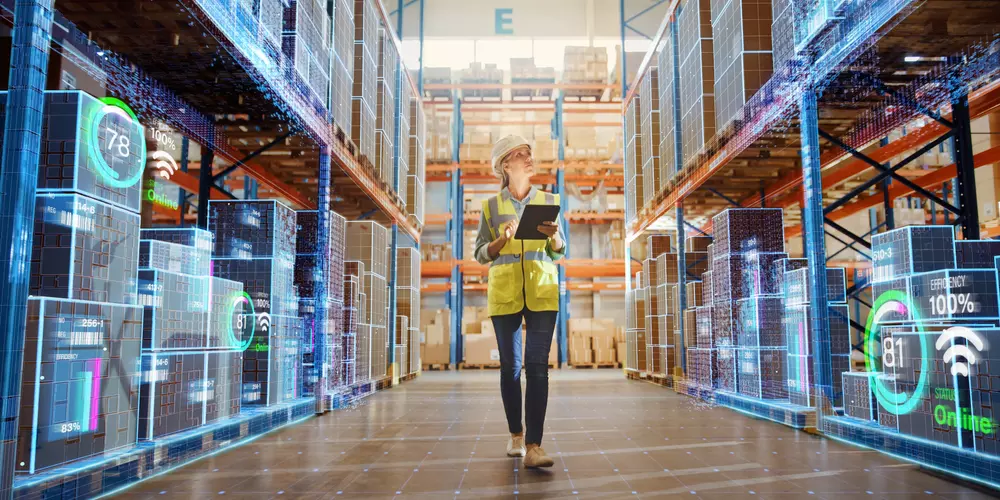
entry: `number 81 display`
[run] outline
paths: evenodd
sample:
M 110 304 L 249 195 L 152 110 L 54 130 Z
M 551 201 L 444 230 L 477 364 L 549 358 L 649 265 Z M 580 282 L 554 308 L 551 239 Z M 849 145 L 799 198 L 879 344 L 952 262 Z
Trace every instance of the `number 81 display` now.
M 878 297 L 872 307 L 865 329 L 864 345 L 866 370 L 869 374 L 870 385 L 876 397 L 885 410 L 896 415 L 905 415 L 914 410 L 920 403 L 928 383 L 928 359 L 932 353 L 924 331 L 920 324 L 919 313 L 905 293 L 897 290 L 885 292 Z M 884 383 L 885 378 L 877 376 L 884 371 L 878 369 L 875 362 L 879 344 L 877 339 L 881 337 L 881 329 L 885 316 L 896 314 L 907 319 L 907 323 L 913 323 L 920 345 L 920 367 L 918 379 L 912 394 L 897 391 Z M 904 360 L 903 353 L 903 339 L 883 338 L 881 344 L 882 349 L 881 362 L 882 368 L 902 368 Z

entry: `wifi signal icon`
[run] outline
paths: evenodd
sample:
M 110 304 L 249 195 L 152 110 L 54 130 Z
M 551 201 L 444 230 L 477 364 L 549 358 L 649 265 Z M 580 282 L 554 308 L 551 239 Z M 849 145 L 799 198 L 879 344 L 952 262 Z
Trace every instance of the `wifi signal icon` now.
M 942 357 L 945 364 L 952 363 L 951 371 L 952 375 L 969 376 L 969 365 L 977 363 L 977 353 L 984 351 L 986 342 L 975 331 L 963 326 L 956 326 L 947 329 L 939 336 L 935 343 L 936 349 L 940 350 L 946 346 L 950 345 Z M 953 339 L 964 339 L 976 349 L 970 349 L 968 345 L 959 344 L 951 345 Z M 964 358 L 967 362 L 957 359 Z
M 150 154 L 147 163 L 149 167 L 156 170 L 158 176 L 164 179 L 169 179 L 178 169 L 177 164 L 170 154 L 164 151 L 155 151 Z
M 263 332 L 268 332 L 270 328 L 271 324 L 271 318 L 270 314 L 266 312 L 263 312 L 258 315 L 258 325 L 259 329 Z

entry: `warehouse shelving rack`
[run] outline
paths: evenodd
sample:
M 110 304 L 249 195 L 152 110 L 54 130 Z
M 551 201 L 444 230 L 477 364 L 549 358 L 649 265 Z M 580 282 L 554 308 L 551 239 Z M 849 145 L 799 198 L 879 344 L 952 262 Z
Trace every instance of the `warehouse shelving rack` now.
M 780 68 L 743 108 L 743 119 L 717 133 L 693 160 L 674 159 L 675 172 L 643 206 L 628 207 L 637 217 L 626 222 L 629 243 L 653 227 L 669 227 L 681 235 L 708 232 L 711 216 L 727 207 L 801 207 L 801 221 L 794 211 L 786 211 L 786 237 L 802 236 L 809 271 L 810 327 L 814 339 L 829 339 L 825 269 L 837 255 L 826 256 L 825 239 L 827 235 L 870 259 L 870 234 L 858 235 L 839 224 L 838 219 L 881 205 L 887 221 L 871 232 L 893 227 L 893 198 L 916 196 L 945 211 L 947 223 L 960 226 L 966 240 L 981 237 L 974 182 L 974 169 L 1000 160 L 1000 149 L 995 147 L 973 156 L 970 121 L 1000 108 L 1000 14 L 990 2 L 875 0 L 868 2 L 808 2 L 817 9 L 808 35 L 795 38 L 797 56 Z M 836 439 L 897 451 L 898 456 L 954 473 L 957 458 L 925 444 L 839 423 L 826 396 L 818 405 L 816 429 Z M 692 0 L 673 0 L 638 73 L 640 82 L 656 64 L 659 43 L 676 34 L 676 13 Z M 954 163 L 920 170 L 908 168 L 912 160 L 949 139 L 954 145 Z M 816 386 L 829 390 L 832 383 L 829 344 L 814 340 Z M 724 404 L 784 423 L 798 418 L 775 405 L 748 405 L 731 401 Z M 870 263 L 852 263 L 853 281 L 847 292 L 852 301 L 862 300 L 869 281 L 860 271 L 870 270 Z M 996 465 L 983 465 L 977 473 L 964 466 L 965 478 L 992 484 L 988 470 Z M 623 111 L 642 93 L 638 83 L 626 89 Z M 883 139 L 892 130 L 907 126 L 910 132 L 894 140 Z M 947 32 L 922 29 L 947 22 Z M 889 165 L 888 161 L 915 149 L 905 160 Z M 682 285 L 687 275 L 681 259 L 678 272 Z M 865 327 L 852 319 L 851 326 L 862 331 Z M 680 295 L 680 309 L 687 309 L 685 297 Z
M 127 103 L 145 120 L 166 124 L 182 135 L 180 167 L 169 180 L 181 188 L 179 207 L 185 207 L 191 195 L 198 195 L 197 225 L 206 227 L 208 200 L 236 199 L 231 189 L 242 180 L 244 198 L 278 198 L 296 209 L 319 210 L 321 233 L 330 228 L 328 213 L 332 209 L 350 218 L 375 219 L 392 226 L 392 256 L 400 238 L 419 246 L 419 221 L 409 220 L 399 195 L 398 176 L 390 186 L 364 168 L 340 124 L 331 122 L 331 111 L 299 92 L 283 66 L 267 59 L 280 53 L 280 32 L 266 53 L 226 13 L 231 3 L 217 0 L 185 0 L 170 3 L 61 0 L 56 7 L 53 0 L 5 0 L 0 3 L 0 21 L 14 27 L 9 107 L 20 123 L 10 122 L 4 149 L 3 186 L 20 196 L 3 197 L 2 212 L 11 218 L 0 231 L 0 238 L 11 248 L 0 275 L 6 332 L 24 331 L 27 269 L 10 261 L 28 255 L 31 243 L 22 237 L 33 221 L 41 106 L 50 54 L 70 61 Z M 105 494 L 148 475 L 154 468 L 171 466 L 327 410 L 329 402 L 309 399 L 276 408 L 251 410 L 221 427 L 197 431 L 214 432 L 216 441 L 187 433 L 157 443 L 157 461 L 141 474 L 125 474 L 113 467 L 106 472 L 116 478 L 73 486 L 75 494 L 86 495 L 89 487 Z M 10 497 L 15 487 L 22 493 L 35 488 L 63 488 L 62 481 L 77 481 L 78 468 L 63 468 L 15 483 L 12 464 L 5 459 L 6 470 L 0 472 L 0 496 Z M 0 397 L 13 402 L 18 394 L 24 336 L 6 335 L 1 370 L 9 377 Z M 382 2 L 374 0 L 379 18 L 397 55 L 402 51 Z M 153 221 L 186 224 L 185 211 L 155 208 Z M 13 458 L 18 427 L 9 425 L 0 437 L 4 455 Z M 422 96 L 400 61 L 396 89 L 408 86 L 411 96 Z M 191 140 L 202 147 L 200 168 L 189 160 Z M 329 293 L 322 278 L 316 292 L 317 303 L 325 303 Z M 363 394 L 390 385 L 384 380 L 360 389 Z M 101 475 L 103 464 L 84 464 L 95 478 Z M 230 166 L 213 173 L 213 159 L 224 159 Z M 317 314 L 317 325 L 327 324 L 321 314 Z M 16 413 L 18 405 L 5 405 Z M 330 241 L 322 233 L 318 241 Z M 5 414 L 10 422 L 18 416 Z M 321 258 L 320 271 L 327 272 Z
M 612 86 L 603 84 L 530 83 L 476 84 L 454 83 L 424 84 L 423 91 L 449 91 L 450 98 L 426 99 L 425 108 L 451 109 L 451 162 L 427 165 L 427 182 L 447 182 L 449 214 L 426 214 L 426 225 L 444 225 L 452 248 L 452 260 L 442 262 L 424 262 L 421 272 L 423 278 L 451 278 L 446 283 L 424 283 L 420 289 L 426 293 L 447 293 L 451 316 L 451 362 L 456 365 L 462 356 L 462 317 L 464 292 L 486 292 L 485 283 L 465 283 L 465 276 L 485 276 L 487 269 L 464 254 L 463 234 L 465 226 L 478 224 L 478 214 L 464 211 L 463 203 L 466 186 L 495 185 L 496 181 L 488 164 L 466 161 L 461 157 L 460 150 L 465 127 L 490 127 L 496 123 L 463 120 L 464 111 L 540 111 L 553 113 L 553 120 L 521 121 L 502 125 L 551 126 L 551 137 L 558 142 L 556 162 L 538 162 L 535 167 L 541 172 L 532 179 L 532 184 L 551 185 L 553 193 L 565 193 L 567 181 L 582 187 L 622 187 L 622 164 L 565 160 L 565 126 L 618 127 L 618 121 L 564 122 L 564 115 L 570 113 L 617 113 L 619 103 L 609 97 Z M 610 260 L 572 259 L 569 254 L 559 263 L 561 315 L 557 325 L 557 340 L 560 364 L 568 361 L 568 331 L 569 291 L 624 290 L 624 284 L 595 281 L 585 282 L 567 282 L 566 278 L 618 277 L 623 271 L 624 262 Z M 623 214 L 576 213 L 563 218 L 564 234 L 569 234 L 567 223 L 603 224 L 623 219 Z M 503 98 L 492 101 L 461 99 L 460 90 L 501 89 Z M 523 100 L 510 98 L 510 90 L 550 90 L 545 96 Z M 588 91 L 602 91 L 601 98 L 568 100 L 563 95 L 567 90 Z M 567 213 L 567 196 L 560 196 L 562 213 Z M 460 220 L 451 215 L 460 213 L 464 215 Z M 453 285 L 462 282 L 461 288 Z

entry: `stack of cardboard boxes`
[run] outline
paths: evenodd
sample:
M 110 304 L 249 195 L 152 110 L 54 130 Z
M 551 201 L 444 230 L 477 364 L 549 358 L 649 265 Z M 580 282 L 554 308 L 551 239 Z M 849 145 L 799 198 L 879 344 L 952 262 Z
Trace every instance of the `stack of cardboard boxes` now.
M 497 84 L 497 88 L 479 89 L 462 89 L 462 99 L 470 98 L 487 98 L 498 99 L 502 96 L 503 72 L 497 68 L 496 64 L 486 64 L 474 62 L 469 64 L 469 68 L 460 70 L 459 77 L 460 82 L 464 84 Z
M 428 162 L 452 162 L 451 138 L 452 110 L 448 108 L 439 108 L 435 106 L 427 106 L 425 109 L 426 128 L 425 137 L 425 144 L 426 158 Z
M 422 365 L 450 364 L 450 336 L 451 332 L 450 309 L 440 309 L 435 311 L 422 311 L 421 317 L 423 322 L 422 328 L 424 332 L 424 337 L 420 347 L 420 357 Z
M 615 325 L 614 320 L 589 318 L 569 320 L 568 352 L 570 366 L 595 364 L 599 366 L 617 365 L 624 359 L 625 351 L 625 336 L 624 329 Z
M 423 70 L 424 84 L 450 84 L 452 79 L 452 72 L 450 67 L 425 67 Z M 442 89 L 438 90 L 425 90 L 425 97 L 432 99 L 447 99 L 451 97 L 451 92 L 447 89 Z M 419 81 L 415 77 L 413 81 Z
M 551 84 L 555 83 L 556 77 L 555 69 L 551 67 L 536 67 L 535 62 L 533 58 L 510 58 L 511 76 L 511 83 L 546 83 Z M 551 96 L 553 90 L 549 89 L 511 89 L 512 98 L 523 98 L 546 97 Z
M 500 367 L 500 358 L 495 334 L 488 316 L 488 309 L 484 307 L 471 307 L 467 306 L 463 310 L 462 318 L 463 322 L 462 329 L 464 353 L 463 360 L 466 365 Z
M 452 259 L 452 246 L 450 242 L 449 243 L 437 244 L 425 243 L 421 245 L 421 252 L 424 261 L 431 261 L 435 262 L 442 261 L 448 261 Z
M 563 83 L 605 83 L 609 80 L 607 47 L 589 47 L 567 46 L 564 55 L 564 62 Z

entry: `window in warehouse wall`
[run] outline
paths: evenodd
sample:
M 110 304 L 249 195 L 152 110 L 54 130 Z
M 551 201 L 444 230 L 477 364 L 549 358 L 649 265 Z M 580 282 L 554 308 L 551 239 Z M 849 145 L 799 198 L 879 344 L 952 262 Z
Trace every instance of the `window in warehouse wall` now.
M 475 61 L 485 64 L 496 64 L 498 69 L 505 71 L 510 71 L 510 58 L 528 58 L 532 57 L 532 39 L 520 39 L 506 38 L 501 39 L 475 40 Z
M 576 39 L 537 39 L 533 40 L 533 55 L 536 67 L 553 67 L 557 72 L 561 72 L 564 67 L 564 57 L 566 46 L 583 46 L 588 44 L 587 38 L 578 38 Z
M 407 69 L 412 70 L 418 70 L 420 66 L 420 44 L 418 39 L 405 39 L 401 41 L 401 57 Z
M 496 64 L 499 69 L 509 71 L 511 58 L 523 58 L 534 57 L 536 67 L 551 67 L 561 73 L 564 69 L 564 61 L 566 46 L 591 46 L 589 39 L 581 37 L 564 39 L 518 38 L 490 39 L 426 39 L 424 51 L 424 67 L 448 67 L 454 70 L 468 68 L 470 63 Z M 402 42 L 403 58 L 408 68 L 416 70 L 419 66 L 419 41 L 415 39 L 407 39 Z M 617 48 L 620 44 L 620 38 L 594 38 L 592 46 L 603 47 L 607 50 L 609 71 L 613 69 L 614 64 L 618 57 Z M 628 52 L 645 52 L 649 46 L 649 41 L 645 39 L 627 39 L 625 45 Z
M 466 39 L 447 39 L 431 40 L 427 39 L 424 45 L 424 67 L 448 67 L 454 69 L 468 68 L 469 64 L 475 61 L 476 47 L 476 40 Z M 408 68 L 419 69 L 419 40 L 403 40 L 402 45 L 403 57 Z

